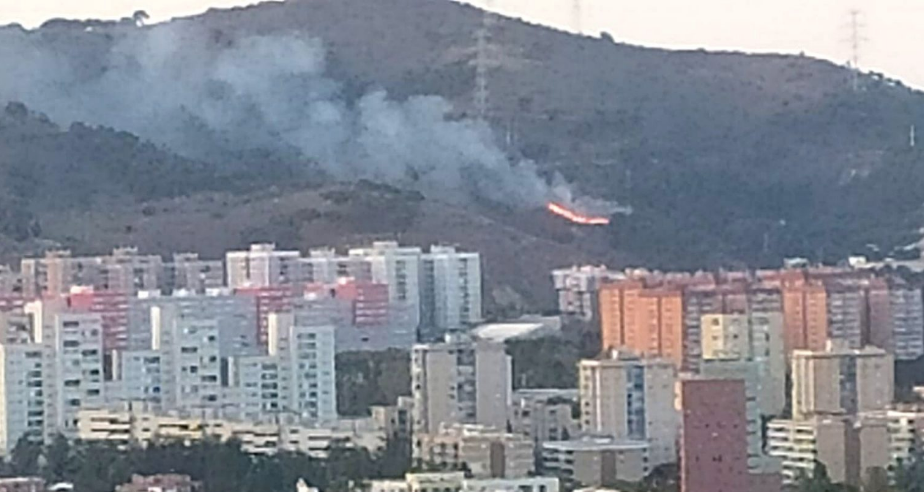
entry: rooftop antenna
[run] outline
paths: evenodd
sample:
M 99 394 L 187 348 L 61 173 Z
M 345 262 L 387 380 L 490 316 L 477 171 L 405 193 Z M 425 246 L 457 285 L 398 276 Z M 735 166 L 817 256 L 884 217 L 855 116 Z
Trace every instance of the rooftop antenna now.
M 916 148 L 916 125 L 912 124 L 910 128 L 910 132 L 909 141 L 911 149 Z
M 493 0 L 486 0 L 483 13 L 481 26 L 476 32 L 475 88 L 474 89 L 473 100 L 475 111 L 479 120 L 485 121 L 489 118 L 491 101 L 489 83 L 489 73 L 491 65 L 495 63 L 491 43 L 491 36 L 496 19 L 493 10 L 494 4 Z
M 850 18 L 850 29 L 851 33 L 850 38 L 851 55 L 850 58 L 850 67 L 852 70 L 852 83 L 854 91 L 860 91 L 860 65 L 862 50 L 862 43 L 866 40 L 863 34 L 862 11 L 858 9 L 853 9 L 849 12 Z

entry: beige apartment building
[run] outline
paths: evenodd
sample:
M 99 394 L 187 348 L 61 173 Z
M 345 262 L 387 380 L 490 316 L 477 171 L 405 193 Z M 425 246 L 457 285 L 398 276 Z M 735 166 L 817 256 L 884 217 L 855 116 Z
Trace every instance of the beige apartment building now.
M 574 390 L 542 389 L 525 389 L 514 392 L 510 410 L 509 425 L 512 432 L 532 438 L 537 447 L 543 442 L 568 440 L 573 436 L 577 435 L 577 424 L 572 415 L 573 404 L 578 402 L 579 396 L 578 391 Z
M 862 416 L 867 419 L 878 419 L 884 421 L 887 427 L 889 442 L 890 466 L 892 470 L 903 463 L 908 464 L 917 456 L 924 451 L 924 406 L 917 404 L 896 405 L 886 411 L 867 413 Z
M 454 425 L 445 426 L 435 433 L 415 433 L 413 454 L 415 462 L 420 466 L 435 465 L 452 469 L 467 469 L 473 478 L 516 478 L 529 476 L 535 469 L 534 445 L 531 439 L 525 436 L 513 434 L 493 428 L 476 425 Z
M 825 351 L 794 351 L 792 358 L 792 402 L 793 420 L 803 420 L 817 414 L 853 414 L 885 410 L 891 404 L 894 394 L 894 366 L 893 357 L 880 348 L 866 347 L 862 349 L 850 349 L 841 344 L 830 342 Z
M 411 367 L 414 431 L 421 433 L 436 433 L 446 424 L 477 424 L 501 429 L 506 428 L 512 383 L 511 358 L 506 354 L 504 345 L 484 340 L 474 340 L 464 335 L 447 335 L 445 343 L 419 344 L 412 349 Z
M 544 443 L 542 447 L 541 471 L 543 475 L 558 476 L 568 486 L 612 487 L 621 482 L 637 482 L 646 477 L 653 467 L 649 460 L 649 444 L 644 441 L 634 441 L 605 438 L 588 438 L 586 439 Z
M 886 422 L 878 418 L 861 418 L 842 416 L 817 416 L 806 420 L 773 420 L 768 425 L 768 454 L 781 459 L 784 484 L 794 484 L 803 473 L 809 476 L 814 472 L 816 460 L 825 465 L 833 482 L 859 486 L 872 468 L 887 468 L 890 462 L 889 437 Z
M 115 248 L 110 256 L 74 257 L 68 250 L 51 251 L 41 258 L 29 258 L 21 260 L 21 271 L 24 294 L 31 297 L 45 294 L 58 295 L 67 294 L 73 286 L 90 286 L 99 291 L 110 291 L 132 293 L 157 289 L 164 270 L 162 258 L 155 255 L 140 255 L 137 248 Z
M 649 455 L 652 467 L 676 461 L 676 443 L 679 430 L 679 418 L 675 403 L 676 366 L 671 360 L 641 358 L 625 352 L 611 351 L 608 358 L 596 360 L 582 360 L 579 365 L 579 385 L 581 413 L 581 428 L 587 434 L 609 437 L 622 440 L 645 441 L 650 443 Z
M 757 365 L 758 402 L 761 415 L 782 415 L 786 401 L 786 359 L 783 341 L 783 316 L 777 313 L 763 313 L 747 315 L 706 315 L 702 317 L 701 326 L 703 360 L 729 360 L 752 361 Z
M 343 420 L 322 425 L 307 424 L 286 418 L 279 422 L 247 421 L 213 417 L 199 412 L 187 413 L 179 412 L 157 413 L 127 409 L 92 409 L 80 410 L 77 414 L 78 424 L 76 438 L 87 441 L 102 440 L 125 446 L 131 443 L 143 445 L 157 439 L 173 439 L 188 442 L 209 438 L 214 438 L 224 441 L 232 438 L 240 441 L 243 450 L 252 454 L 273 454 L 279 451 L 301 452 L 323 460 L 335 444 L 367 449 L 375 453 L 385 447 L 386 436 L 370 420 Z
M 491 478 L 487 479 L 466 478 L 464 472 L 439 472 L 437 473 L 409 473 L 401 480 L 374 480 L 367 482 L 366 491 L 371 492 L 559 492 L 559 480 L 554 477 Z

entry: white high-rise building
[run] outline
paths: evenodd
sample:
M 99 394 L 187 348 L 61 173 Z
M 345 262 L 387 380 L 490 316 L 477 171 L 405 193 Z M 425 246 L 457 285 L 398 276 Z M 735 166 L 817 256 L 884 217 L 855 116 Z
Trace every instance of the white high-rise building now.
M 235 296 L 225 289 L 213 289 L 201 294 L 187 291 L 180 291 L 168 296 L 162 296 L 155 292 L 144 292 L 129 301 L 129 316 L 128 345 L 130 350 L 151 350 L 153 330 L 152 331 L 151 312 L 153 307 L 170 308 L 180 317 L 195 317 L 201 319 L 214 319 L 219 328 L 219 346 L 222 357 L 259 354 L 262 350 L 257 339 L 257 311 L 255 298 L 248 296 Z
M 222 288 L 225 283 L 224 263 L 220 260 L 206 260 L 200 259 L 197 253 L 180 253 L 173 255 L 173 262 L 164 265 L 164 274 L 160 286 L 161 290 L 169 293 L 177 291 L 187 291 L 202 293 L 210 289 Z
M 421 255 L 420 278 L 421 337 L 425 340 L 435 340 L 441 338 L 447 331 L 456 330 L 479 323 L 482 319 L 482 287 L 480 257 L 478 253 L 457 252 L 454 247 L 432 246 L 429 253 Z
M 174 306 L 154 306 L 152 310 L 152 329 L 154 330 L 151 348 L 161 354 L 163 405 L 169 409 L 211 409 L 220 411 L 223 406 L 222 396 L 220 351 L 218 322 L 213 318 L 203 318 L 191 315 L 184 315 Z
M 46 381 L 46 388 L 50 388 L 54 398 L 51 412 L 55 417 L 54 422 L 56 430 L 66 435 L 73 435 L 77 430 L 77 414 L 81 408 L 102 408 L 106 402 L 104 379 L 102 324 L 100 316 L 95 314 L 79 314 L 60 312 L 53 316 L 54 338 L 54 372 L 51 381 Z
M 227 286 L 231 288 L 256 287 L 265 287 L 284 284 L 297 283 L 301 281 L 299 267 L 299 263 L 301 256 L 298 251 L 284 251 L 276 250 L 275 244 L 253 244 L 248 251 L 234 251 L 226 253 Z
M 341 279 L 348 278 L 358 281 L 372 281 L 372 265 L 361 256 L 348 256 L 338 255 L 334 249 L 328 248 L 311 249 L 308 256 L 300 260 L 300 269 L 303 281 L 307 283 L 326 284 L 332 284 Z
M 107 383 L 107 399 L 110 404 L 129 403 L 151 411 L 160 411 L 164 410 L 163 400 L 165 387 L 163 357 L 161 351 L 151 350 L 139 350 L 135 351 L 113 351 L 112 356 L 113 380 Z
M 335 341 L 335 327 L 331 325 L 319 325 L 313 322 L 311 314 L 297 311 L 290 313 L 271 314 L 269 320 L 269 354 L 278 360 L 278 377 L 280 381 L 280 411 L 296 414 L 304 418 L 325 422 L 336 420 Z
M 264 355 L 262 356 L 248 356 L 235 358 L 229 361 L 229 367 L 231 374 L 229 375 L 234 412 L 241 417 L 256 420 L 270 416 L 289 413 L 284 404 L 285 397 L 288 393 L 288 381 L 281 369 L 280 358 L 276 356 Z
M 50 376 L 46 362 L 46 349 L 40 344 L 10 344 L 2 343 L 0 347 L 0 456 L 7 457 L 19 440 L 25 436 L 37 442 L 41 442 L 45 436 L 46 430 L 51 423 L 47 421 L 47 407 L 45 397 L 45 387 Z
M 435 433 L 445 424 L 479 424 L 502 429 L 506 428 L 512 382 L 511 359 L 505 352 L 503 345 L 483 340 L 472 340 L 461 335 L 447 335 L 445 343 L 416 345 L 412 352 L 411 368 L 414 422 L 415 432 Z
M 592 321 L 598 312 L 599 286 L 605 282 L 626 279 L 625 274 L 608 270 L 605 266 L 586 266 L 552 270 L 553 283 L 558 297 L 559 312 L 575 316 L 585 321 Z
M 612 352 L 609 358 L 581 361 L 579 367 L 579 388 L 581 404 L 581 427 L 585 433 L 623 440 L 646 441 L 650 444 L 649 454 L 652 466 L 676 462 L 676 443 L 679 432 L 679 417 L 675 404 L 675 385 L 678 378 L 674 364 L 670 360 L 643 358 L 621 352 Z
M 74 257 L 66 250 L 48 252 L 43 258 L 30 258 L 21 260 L 21 270 L 23 281 L 23 292 L 30 297 L 45 294 L 59 295 L 68 293 L 72 287 L 78 286 L 91 287 L 98 291 L 111 291 L 129 293 L 154 289 L 159 285 L 163 270 L 163 263 L 161 257 L 154 255 L 141 255 L 136 248 L 116 248 L 110 256 Z
M 361 258 L 370 263 L 372 282 L 387 284 L 389 288 L 389 300 L 391 304 L 413 306 L 413 313 L 412 326 L 420 326 L 420 294 L 419 277 L 422 249 L 415 247 L 400 247 L 397 242 L 385 241 L 374 242 L 372 247 L 368 248 L 350 249 L 349 257 Z

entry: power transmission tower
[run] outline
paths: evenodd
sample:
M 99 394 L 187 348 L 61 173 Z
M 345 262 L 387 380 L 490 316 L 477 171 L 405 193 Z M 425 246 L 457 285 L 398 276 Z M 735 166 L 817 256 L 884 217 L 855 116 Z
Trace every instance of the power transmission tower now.
M 496 21 L 493 11 L 493 0 L 488 0 L 485 5 L 481 26 L 476 32 L 475 86 L 473 96 L 474 107 L 478 118 L 483 121 L 490 117 L 490 68 L 495 64 L 493 48 L 491 44 L 493 27 Z
M 572 0 L 572 26 L 574 30 L 578 34 L 583 34 L 583 19 L 582 0 Z
M 861 72 L 860 66 L 862 51 L 862 43 L 866 40 L 863 34 L 862 11 L 854 9 L 849 12 L 850 20 L 850 38 L 849 40 L 851 52 L 850 59 L 850 67 L 852 71 L 852 83 L 854 92 L 860 90 L 860 78 Z

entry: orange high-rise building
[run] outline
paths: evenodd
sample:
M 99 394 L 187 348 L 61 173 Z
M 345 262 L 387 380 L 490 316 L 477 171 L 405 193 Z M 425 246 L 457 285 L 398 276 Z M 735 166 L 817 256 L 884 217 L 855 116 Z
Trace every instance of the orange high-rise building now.
M 605 285 L 600 290 L 601 343 L 604 349 L 628 349 L 641 355 L 656 356 L 672 360 L 679 368 L 683 361 L 684 350 L 683 339 L 683 297 L 680 289 L 667 287 L 661 288 L 648 288 L 640 281 L 626 281 Z
M 786 354 L 791 354 L 793 350 L 825 350 L 828 338 L 828 325 L 827 292 L 822 282 L 809 279 L 803 271 L 786 271 L 779 274 L 778 280 L 782 295 L 782 301 L 784 324 L 784 345 Z

